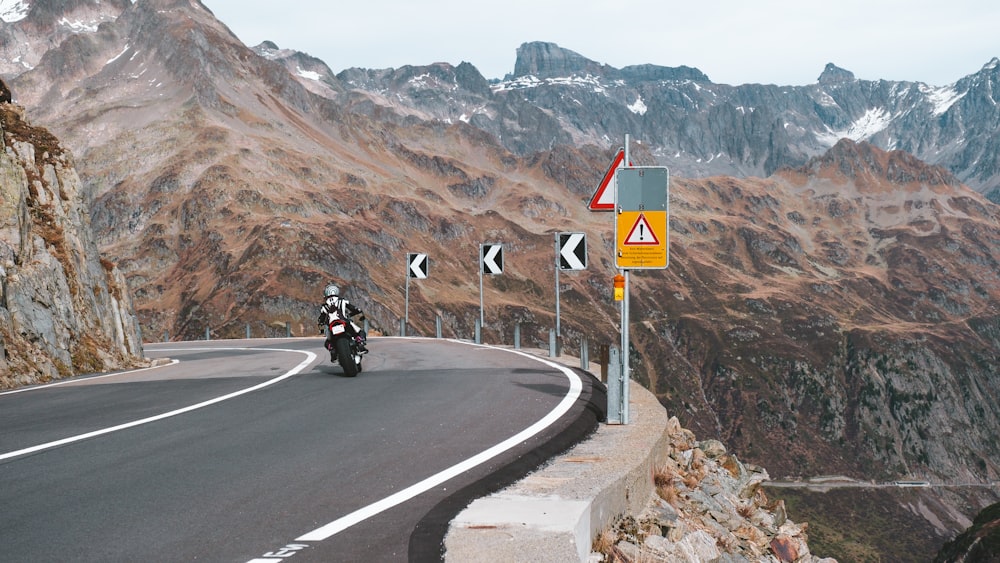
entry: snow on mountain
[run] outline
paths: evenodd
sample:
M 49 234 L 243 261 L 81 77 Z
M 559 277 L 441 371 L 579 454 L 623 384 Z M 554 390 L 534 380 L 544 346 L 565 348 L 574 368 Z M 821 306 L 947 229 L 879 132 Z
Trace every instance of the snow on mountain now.
M 25 0 L 0 0 L 0 20 L 9 23 L 20 21 L 26 17 L 30 8 L 30 4 Z
M 297 67 L 296 75 L 311 80 L 319 81 L 322 77 L 320 73 L 316 72 L 310 71 L 305 70 L 300 67 Z
M 827 133 L 817 135 L 817 139 L 831 147 L 844 137 L 856 141 L 866 140 L 888 127 L 892 120 L 890 113 L 883 108 L 873 108 L 867 110 L 861 117 L 856 120 L 846 129 L 835 131 L 827 127 Z
M 66 28 L 73 33 L 83 33 L 87 32 L 92 33 L 96 32 L 99 24 L 106 20 L 101 19 L 84 22 L 79 20 L 70 21 L 66 18 L 61 18 L 58 22 L 59 25 Z
M 952 85 L 937 88 L 924 85 L 920 85 L 920 91 L 927 96 L 928 101 L 934 106 L 933 115 L 938 116 L 943 114 L 956 102 L 966 95 L 966 92 L 959 93 Z
M 634 113 L 640 115 L 644 115 L 648 109 L 641 96 L 640 95 L 634 103 L 629 105 L 628 109 Z

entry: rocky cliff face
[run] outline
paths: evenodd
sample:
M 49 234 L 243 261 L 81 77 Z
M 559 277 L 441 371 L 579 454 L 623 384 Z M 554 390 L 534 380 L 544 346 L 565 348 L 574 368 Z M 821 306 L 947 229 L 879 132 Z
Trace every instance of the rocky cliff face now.
M 134 365 L 142 359 L 141 337 L 125 279 L 110 261 L 101 259 L 90 228 L 88 209 L 91 204 L 73 167 L 72 158 L 45 129 L 33 127 L 24 120 L 22 107 L 0 102 L 0 132 L 3 142 L 0 158 L 0 342 L 0 389 L 77 374 L 109 370 Z

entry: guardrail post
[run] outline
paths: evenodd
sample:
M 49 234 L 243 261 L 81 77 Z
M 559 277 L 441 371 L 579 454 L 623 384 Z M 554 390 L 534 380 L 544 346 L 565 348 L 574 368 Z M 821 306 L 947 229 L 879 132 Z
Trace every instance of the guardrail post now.
M 607 424 L 624 424 L 623 418 L 622 401 L 623 400 L 622 393 L 623 386 L 621 381 L 622 371 L 622 366 L 618 349 L 614 347 L 609 347 L 609 354 L 607 392 Z
M 441 339 L 442 337 L 442 319 L 440 315 L 436 315 L 436 338 Z
M 481 323 L 480 319 L 476 319 L 475 324 L 475 334 L 474 338 L 475 338 L 474 342 L 477 344 L 482 344 L 481 334 L 482 330 Z
M 602 382 L 607 383 L 608 381 L 609 353 L 609 345 L 605 344 L 601 344 L 599 351 L 599 361 L 601 368 L 601 372 L 600 377 Z
M 521 322 L 516 322 L 514 326 L 514 349 L 520 349 L 521 345 Z
M 557 340 L 556 333 L 555 329 L 550 329 L 549 338 L 549 357 L 558 357 L 557 344 Z
M 580 349 L 581 369 L 585 370 L 585 371 L 589 369 L 589 353 L 588 338 L 585 336 L 581 336 Z

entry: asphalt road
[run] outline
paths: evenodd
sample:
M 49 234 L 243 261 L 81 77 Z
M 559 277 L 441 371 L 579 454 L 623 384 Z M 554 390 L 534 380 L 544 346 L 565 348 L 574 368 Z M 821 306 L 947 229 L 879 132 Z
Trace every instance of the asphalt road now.
M 81 378 L 0 395 L 0 559 L 6 562 L 83 561 L 264 561 L 439 561 L 446 524 L 473 499 L 505 486 L 591 433 L 605 413 L 603 390 L 588 374 L 519 352 L 433 339 L 371 338 L 362 374 L 349 379 L 329 360 L 320 338 L 181 343 L 146 346 L 147 357 L 170 357 L 176 363 L 142 371 Z

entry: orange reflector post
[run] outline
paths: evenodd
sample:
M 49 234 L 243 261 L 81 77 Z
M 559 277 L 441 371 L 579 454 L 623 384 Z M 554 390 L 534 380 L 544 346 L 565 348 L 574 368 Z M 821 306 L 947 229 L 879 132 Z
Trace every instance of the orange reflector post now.
M 615 301 L 624 301 L 625 278 L 620 273 L 614 277 L 614 297 Z

